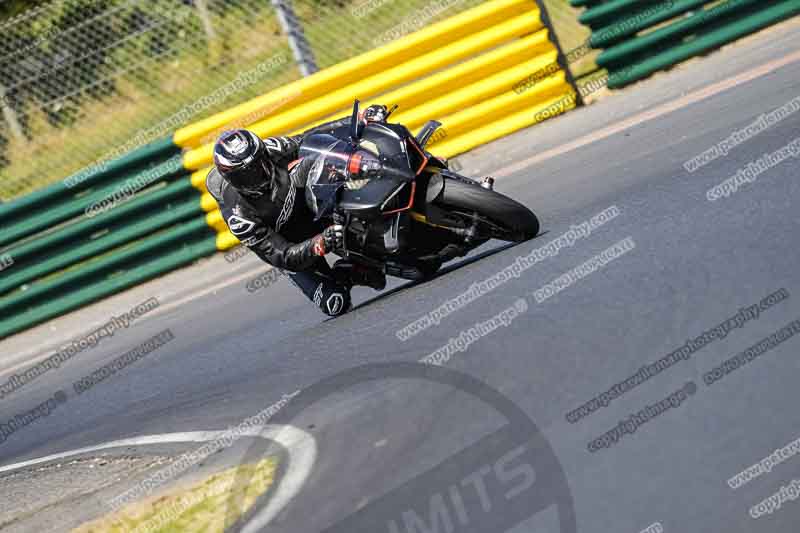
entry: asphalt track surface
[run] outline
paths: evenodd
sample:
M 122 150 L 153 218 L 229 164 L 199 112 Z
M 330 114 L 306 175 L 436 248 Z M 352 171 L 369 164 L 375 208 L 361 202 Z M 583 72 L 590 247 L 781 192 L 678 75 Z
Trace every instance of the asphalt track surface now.
M 592 143 L 498 179 L 497 189 L 529 205 L 542 219 L 544 236 L 510 248 L 496 242 L 429 282 L 417 285 L 395 284 L 377 299 L 370 291 L 357 292 L 358 309 L 336 320 L 325 320 L 284 280 L 252 295 L 241 289 L 211 295 L 137 325 L 135 330 L 42 377 L 2 401 L 0 421 L 29 409 L 61 389 L 68 393 L 67 404 L 8 438 L 0 447 L 1 465 L 132 436 L 227 428 L 277 401 L 283 395 L 364 364 L 416 361 L 448 343 L 450 338 L 525 298 L 529 309 L 513 321 L 452 356 L 444 368 L 470 375 L 500 393 L 529 417 L 555 454 L 555 463 L 542 465 L 535 478 L 536 501 L 556 504 L 529 507 L 529 516 L 517 525 L 503 522 L 508 501 L 485 506 L 472 485 L 457 482 L 481 465 L 459 463 L 451 474 L 464 495 L 468 521 L 457 531 L 488 531 L 486 523 L 504 524 L 498 531 L 566 531 L 562 506 L 574 508 L 578 532 L 639 532 L 658 521 L 665 532 L 795 532 L 800 521 L 800 502 L 786 501 L 771 514 L 753 519 L 749 509 L 800 475 L 800 458 L 790 459 L 735 491 L 725 480 L 800 436 L 798 338 L 791 338 L 710 386 L 702 375 L 800 316 L 799 222 L 800 159 L 787 160 L 729 196 L 710 203 L 705 192 L 767 152 L 778 150 L 800 135 L 800 113 L 796 113 L 693 174 L 682 163 L 800 95 L 800 61 Z M 314 435 L 319 451 L 311 477 L 266 531 L 342 531 L 341 520 L 441 463 L 503 424 L 495 409 L 465 391 L 417 377 L 399 377 L 387 371 L 387 377 L 333 391 L 286 421 Z M 401 342 L 394 332 L 437 306 L 610 206 L 617 206 L 621 214 L 592 233 L 409 340 Z M 736 313 L 782 287 L 792 296 L 576 423 L 567 422 L 565 414 Z M 77 397 L 72 391 L 72 382 L 167 327 L 176 338 L 137 364 Z M 696 393 L 605 449 L 590 453 L 587 444 L 642 408 L 662 400 L 689 382 L 696 383 Z M 636 248 L 538 304 L 534 291 L 628 236 Z M 390 523 L 402 524 L 403 510 L 413 509 L 431 525 L 430 509 L 437 509 L 435 482 L 426 477 L 414 496 L 428 502 L 415 508 L 408 493 L 389 507 L 374 507 L 371 526 L 350 531 L 394 531 Z M 561 472 L 569 485 L 569 495 L 553 493 Z M 516 478 L 507 477 L 505 490 L 524 480 L 518 469 Z

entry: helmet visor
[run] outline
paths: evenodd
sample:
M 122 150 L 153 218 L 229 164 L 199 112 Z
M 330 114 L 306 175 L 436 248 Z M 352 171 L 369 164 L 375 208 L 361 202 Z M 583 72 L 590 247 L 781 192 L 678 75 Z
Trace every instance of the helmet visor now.
M 226 173 L 226 177 L 235 188 L 242 193 L 254 196 L 259 196 L 268 191 L 271 182 L 272 174 L 271 169 L 263 160 L 244 167 L 236 169 L 232 169 Z

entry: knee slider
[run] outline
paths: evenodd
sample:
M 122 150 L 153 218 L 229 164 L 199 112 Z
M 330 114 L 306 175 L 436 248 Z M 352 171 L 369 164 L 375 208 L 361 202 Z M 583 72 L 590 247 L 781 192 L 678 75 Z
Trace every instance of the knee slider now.
M 333 317 L 342 315 L 350 309 L 351 301 L 349 290 L 339 286 L 327 286 L 321 292 L 321 296 L 316 302 L 317 304 L 326 315 Z

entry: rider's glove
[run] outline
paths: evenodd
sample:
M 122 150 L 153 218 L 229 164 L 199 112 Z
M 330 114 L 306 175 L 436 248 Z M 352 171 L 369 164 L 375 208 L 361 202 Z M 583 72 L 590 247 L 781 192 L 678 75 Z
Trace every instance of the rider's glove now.
M 363 118 L 368 122 L 377 122 L 381 123 L 385 122 L 388 115 L 388 110 L 386 106 L 382 105 L 370 105 L 363 113 Z
M 314 239 L 313 251 L 316 256 L 323 256 L 332 251 L 342 249 L 344 244 L 344 227 L 338 224 L 330 226 L 324 230 L 322 234 L 316 236 Z

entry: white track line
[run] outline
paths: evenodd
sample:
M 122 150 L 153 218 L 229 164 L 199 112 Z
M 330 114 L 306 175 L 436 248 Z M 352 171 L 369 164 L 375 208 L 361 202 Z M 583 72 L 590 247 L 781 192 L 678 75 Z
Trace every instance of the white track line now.
M 256 515 L 251 523 L 247 525 L 245 531 L 256 531 L 269 523 L 300 491 L 310 475 L 317 456 L 317 443 L 312 435 L 294 426 L 269 424 L 262 427 L 248 428 L 240 432 L 242 436 L 259 437 L 281 444 L 288 451 L 289 459 L 285 474 L 278 482 L 277 488 L 264 509 Z M 0 467 L 0 473 L 8 472 L 78 455 L 116 448 L 134 446 L 143 446 L 159 444 L 214 441 L 230 432 L 226 431 L 204 431 L 172 433 L 142 436 L 113 441 L 93 446 L 81 448 Z

